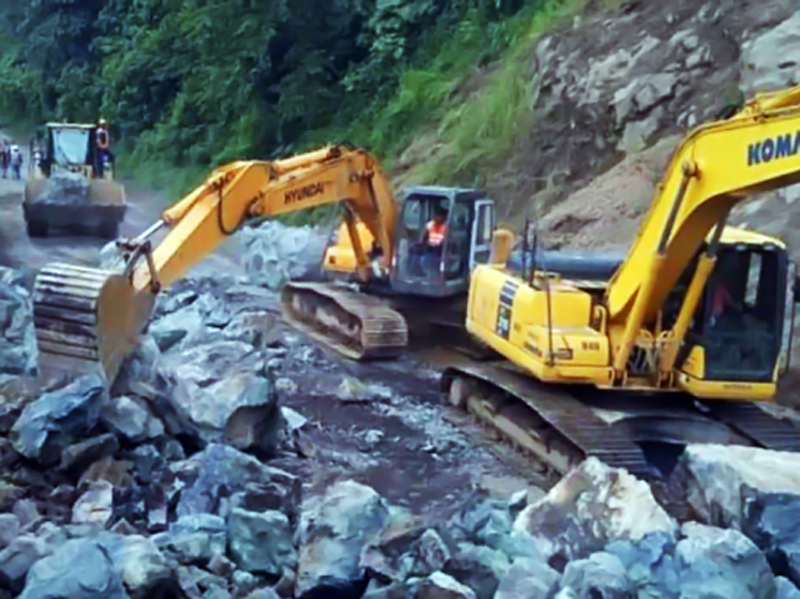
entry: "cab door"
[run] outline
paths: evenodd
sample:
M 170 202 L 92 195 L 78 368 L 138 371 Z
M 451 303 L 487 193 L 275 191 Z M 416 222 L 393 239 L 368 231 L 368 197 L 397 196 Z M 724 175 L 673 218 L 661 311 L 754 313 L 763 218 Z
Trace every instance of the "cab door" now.
M 487 263 L 490 257 L 492 242 L 492 233 L 494 229 L 494 201 L 487 199 L 475 201 L 475 216 L 472 226 L 470 252 L 469 265 L 470 273 L 476 265 Z

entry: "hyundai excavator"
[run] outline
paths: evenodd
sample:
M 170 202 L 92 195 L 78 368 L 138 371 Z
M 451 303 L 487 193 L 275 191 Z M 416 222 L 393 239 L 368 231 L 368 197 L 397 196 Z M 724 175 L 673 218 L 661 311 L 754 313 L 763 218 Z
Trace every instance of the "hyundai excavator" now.
M 134 239 L 117 242 L 126 262 L 120 273 L 59 263 L 46 265 L 38 274 L 34 286 L 34 320 L 41 369 L 77 373 L 100 369 L 110 386 L 113 382 L 125 357 L 133 350 L 151 315 L 158 292 L 175 281 L 249 221 L 335 203 L 343 206 L 343 222 L 337 241 L 326 249 L 322 268 L 351 284 L 294 282 L 282 290 L 282 310 L 290 323 L 351 359 L 368 359 L 396 356 L 408 343 L 408 322 L 396 306 L 419 304 L 419 298 L 440 302 L 458 315 L 458 302 L 465 300 L 471 265 L 489 258 L 495 204 L 476 190 L 426 186 L 406 188 L 400 201 L 394 197 L 389 181 L 374 158 L 358 148 L 331 146 L 279 161 L 239 161 L 215 170 L 206 181 L 163 213 L 160 220 Z M 420 243 L 428 218 L 444 209 L 447 213 L 445 241 L 436 249 Z M 463 330 L 463 310 L 454 322 Z
M 731 117 L 692 129 L 675 152 L 631 248 L 608 281 L 585 283 L 555 274 L 535 254 L 536 243 L 524 232 L 527 267 L 511 269 L 507 254 L 474 269 L 468 296 L 466 326 L 469 334 L 496 351 L 496 359 L 480 363 L 451 361 L 440 379 L 445 399 L 476 416 L 534 458 L 543 476 L 556 480 L 575 464 L 592 455 L 643 477 L 661 477 L 652 456 L 688 443 L 735 443 L 800 452 L 800 428 L 755 404 L 773 400 L 780 378 L 788 368 L 793 330 L 795 273 L 785 245 L 781 241 L 752 231 L 726 226 L 731 210 L 754 193 L 773 190 L 800 182 L 800 86 L 777 92 L 758 94 Z

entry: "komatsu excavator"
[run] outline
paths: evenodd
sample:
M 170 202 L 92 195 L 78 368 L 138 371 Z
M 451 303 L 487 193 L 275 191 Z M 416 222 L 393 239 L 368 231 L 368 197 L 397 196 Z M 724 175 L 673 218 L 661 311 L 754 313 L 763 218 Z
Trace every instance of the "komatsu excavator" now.
M 282 290 L 282 310 L 291 323 L 350 358 L 365 359 L 398 355 L 408 342 L 408 322 L 395 308 L 406 300 L 413 305 L 416 298 L 427 298 L 451 306 L 465 300 L 471 265 L 489 258 L 495 204 L 478 191 L 443 187 L 414 187 L 406 189 L 400 202 L 393 195 L 389 181 L 374 158 L 360 149 L 334 146 L 275 162 L 241 161 L 216 169 L 206 181 L 163 213 L 160 220 L 133 240 L 120 240 L 116 243 L 125 253 L 124 271 L 112 272 L 58 263 L 45 266 L 37 276 L 34 288 L 34 319 L 41 369 L 80 372 L 101 367 L 110 385 L 147 324 L 158 292 L 175 281 L 248 221 L 336 203 L 342 205 L 345 219 L 336 243 L 327 249 L 322 265 L 327 271 L 357 280 L 361 289 L 330 283 L 292 283 Z M 448 214 L 443 242 L 435 249 L 421 243 L 427 220 L 444 209 Z M 152 238 L 164 229 L 168 231 L 154 247 Z M 462 311 L 456 325 L 464 328 Z
M 800 452 L 800 430 L 788 421 L 775 417 L 754 404 L 774 398 L 779 378 L 788 368 L 793 329 L 795 273 L 785 245 L 778 239 L 726 225 L 731 209 L 750 196 L 800 182 L 800 87 L 757 96 L 730 118 L 691 130 L 675 152 L 631 249 L 606 284 L 586 284 L 555 275 L 529 252 L 527 262 L 537 266 L 511 272 L 505 255 L 473 270 L 468 298 L 466 326 L 470 334 L 496 351 L 501 359 L 484 363 L 452 363 L 442 376 L 442 389 L 451 402 L 485 420 L 536 457 L 544 473 L 557 478 L 577 462 L 591 455 L 642 476 L 654 474 L 646 450 L 651 442 L 680 446 L 688 442 L 740 443 Z

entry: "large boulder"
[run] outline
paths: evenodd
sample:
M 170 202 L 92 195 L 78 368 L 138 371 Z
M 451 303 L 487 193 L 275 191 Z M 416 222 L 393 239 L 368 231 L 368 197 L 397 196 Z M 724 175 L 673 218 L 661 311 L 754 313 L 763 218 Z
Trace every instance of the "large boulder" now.
M 687 447 L 674 474 L 674 483 L 684 490 L 688 501 L 700 521 L 707 524 L 741 531 L 766 552 L 775 567 L 781 570 L 796 583 L 800 585 L 800 472 L 795 454 L 741 446 L 696 445 Z
M 683 525 L 681 531 L 684 538 L 678 542 L 675 551 L 676 564 L 678 568 L 680 597 L 684 599 L 701 599 L 709 597 L 723 597 L 727 599 L 773 599 L 776 592 L 775 580 L 764 554 L 743 534 L 734 530 L 724 530 L 696 523 L 690 522 Z
M 52 464 L 58 461 L 64 448 L 88 434 L 97 424 L 101 410 L 107 399 L 105 383 L 99 374 L 88 374 L 77 379 L 70 384 L 58 390 L 47 393 L 26 406 L 12 429 L 10 437 L 14 445 L 15 450 L 27 458 L 36 460 L 43 464 Z
M 37 354 L 34 329 L 33 325 L 31 296 L 24 284 L 24 277 L 22 273 L 5 267 L 0 267 L 0 373 L 19 374 L 32 374 L 36 368 Z
M 25 588 L 19 599 L 55 599 L 59 598 L 80 599 L 127 599 L 122 579 L 109 554 L 108 550 L 96 541 L 84 539 L 76 539 L 65 542 L 53 555 L 39 560 L 31 567 L 26 580 Z
M 184 484 L 177 507 L 177 513 L 179 517 L 192 514 L 219 513 L 223 500 L 239 493 L 245 493 L 250 485 L 254 485 L 268 493 L 271 505 L 270 509 L 280 509 L 289 515 L 295 511 L 300 502 L 301 484 L 298 478 L 282 470 L 264 464 L 254 457 L 227 445 L 210 444 L 205 450 L 182 462 L 174 464 L 171 469 Z
M 249 344 L 233 341 L 223 341 L 199 346 L 165 358 L 160 371 L 169 387 L 168 393 L 157 405 L 157 409 L 171 434 L 188 434 L 202 443 L 228 443 L 240 449 L 256 448 L 272 452 L 278 443 L 283 419 L 277 406 L 277 395 L 265 369 L 264 357 Z
M 388 522 L 390 514 L 388 507 L 379 494 L 370 487 L 351 481 L 342 481 L 331 486 L 324 496 L 311 498 L 303 507 L 298 533 L 299 547 L 299 564 L 296 589 L 299 596 L 312 592 L 352 592 L 363 584 L 364 572 L 359 563 L 360 554 L 366 545 L 381 532 Z
M 637 591 L 638 597 L 663 597 L 667 599 L 675 599 L 679 593 L 678 572 L 674 556 L 676 541 L 672 536 L 665 533 L 653 533 L 636 542 L 628 541 L 615 541 L 607 545 L 605 551 L 610 554 L 616 556 L 624 566 L 631 584 Z
M 602 550 L 606 543 L 616 540 L 641 540 L 646 534 L 660 532 L 673 536 L 677 531 L 677 524 L 655 500 L 648 485 L 621 469 L 610 468 L 595 458 L 589 458 L 572 470 L 540 500 L 524 509 L 514 523 L 515 530 L 528 533 L 534 537 L 551 544 L 550 553 L 561 555 L 569 560 L 587 557 L 592 553 Z
M 793 60 L 786 60 L 790 56 L 796 56 L 800 51 L 800 13 L 796 13 L 772 29 L 768 29 L 753 39 L 745 43 L 742 48 L 741 65 L 742 76 L 740 86 L 743 92 L 750 94 L 756 91 L 766 91 L 786 88 L 800 83 L 800 64 Z
M 246 252 L 245 268 L 248 275 L 255 282 L 272 289 L 277 289 L 289 280 L 304 278 L 315 275 L 318 271 L 327 242 L 326 236 L 320 231 L 307 227 L 288 227 L 276 221 L 266 221 L 257 228 L 244 229 L 241 233 Z

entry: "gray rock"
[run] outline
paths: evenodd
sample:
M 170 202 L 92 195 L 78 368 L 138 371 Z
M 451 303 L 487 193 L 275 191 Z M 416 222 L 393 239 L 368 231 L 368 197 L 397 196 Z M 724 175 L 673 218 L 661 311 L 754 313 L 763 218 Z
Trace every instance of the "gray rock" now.
M 237 588 L 237 595 L 241 593 L 247 593 L 256 588 L 259 584 L 259 580 L 251 573 L 241 570 L 236 570 L 233 574 L 233 581 Z
M 648 117 L 643 120 L 630 122 L 625 127 L 622 138 L 617 146 L 619 150 L 629 154 L 640 152 L 647 147 L 648 141 L 659 128 L 659 123 L 664 114 L 664 110 L 660 107 L 656 107 Z
M 176 556 L 179 562 L 184 564 L 205 563 L 214 558 L 215 555 L 224 555 L 226 549 L 227 535 L 227 525 L 223 518 L 209 514 L 194 514 L 183 516 L 169 525 L 169 532 L 157 534 L 152 538 L 161 549 L 168 551 Z
M 235 564 L 221 553 L 214 552 L 211 557 L 207 565 L 208 570 L 217 576 L 224 578 L 229 578 L 235 569 Z
M 633 588 L 637 589 L 637 595 L 642 598 L 651 597 L 662 597 L 666 599 L 672 599 L 677 598 L 680 591 L 677 566 L 674 559 L 675 541 L 672 537 L 664 533 L 654 533 L 646 536 L 636 543 L 629 541 L 616 541 L 606 545 L 606 552 L 615 556 L 623 563 Z
M 193 303 L 198 297 L 197 291 L 188 289 L 164 297 L 163 300 L 159 301 L 156 310 L 157 316 L 162 316 L 173 313 Z
M 61 470 L 68 470 L 75 468 L 83 469 L 90 464 L 98 460 L 108 456 L 112 456 L 119 448 L 119 442 L 114 434 L 108 433 L 66 447 L 61 453 Z
M 186 488 L 182 490 L 177 512 L 179 516 L 201 513 L 215 513 L 218 508 L 221 492 L 227 496 L 245 490 L 249 484 L 254 484 L 258 488 L 271 490 L 273 498 L 280 498 L 280 507 L 270 507 L 269 509 L 283 509 L 288 513 L 295 510 L 300 501 L 301 484 L 298 478 L 282 470 L 265 465 L 255 458 L 226 445 L 210 444 L 206 449 L 183 462 L 179 462 L 171 467 L 178 477 L 185 480 Z
M 28 458 L 48 465 L 57 462 L 63 449 L 91 431 L 98 422 L 100 411 L 107 398 L 105 383 L 99 375 L 91 374 L 82 377 L 61 389 L 47 393 L 26 406 L 12 429 L 10 436 L 16 451 Z
M 624 566 L 617 557 L 605 552 L 593 553 L 589 558 L 570 562 L 567 566 L 561 582 L 562 588 L 570 588 L 579 599 L 629 599 L 632 595 L 631 585 Z
M 447 562 L 451 557 L 451 553 L 447 546 L 438 533 L 432 529 L 427 529 L 423 534 L 418 541 L 416 550 L 418 557 L 418 563 L 423 564 L 429 571 L 424 575 L 428 575 L 438 570 L 442 570 Z
M 509 571 L 500 580 L 494 599 L 552 599 L 557 591 L 561 576 L 558 572 L 554 570 L 543 561 L 526 558 L 515 560 Z
M 789 576 L 796 584 L 800 583 L 800 478 L 794 454 L 747 447 L 731 446 L 687 446 L 673 477 L 685 491 L 689 503 L 702 522 L 715 526 L 730 527 L 743 532 L 774 561 L 785 563 Z
M 223 588 L 219 586 L 210 586 L 203 594 L 203 599 L 228 599 L 232 596 L 228 591 Z
M 102 422 L 112 431 L 129 442 L 138 443 L 164 435 L 164 427 L 160 420 L 152 414 L 147 402 L 138 398 L 123 395 L 111 399 L 107 405 L 103 407 L 100 417 Z
M 30 535 L 17 536 L 4 550 L 0 551 L 0 588 L 6 588 L 18 593 L 22 589 L 29 570 L 37 561 L 49 554 L 51 550 L 44 540 Z
M 512 515 L 516 515 L 524 509 L 528 504 L 528 497 L 529 493 L 527 489 L 523 489 L 511 495 L 508 501 L 508 510 Z
M 262 588 L 254 591 L 247 595 L 246 599 L 279 599 L 279 595 L 271 588 Z
M 800 590 L 791 581 L 786 578 L 778 575 L 775 579 L 776 585 L 776 594 L 775 599 L 800 599 Z
M 122 580 L 125 588 L 132 599 L 148 599 L 149 597 L 170 595 L 170 591 L 177 590 L 177 581 L 165 557 L 159 550 L 155 543 L 149 538 L 138 535 L 121 536 L 114 534 L 104 533 L 97 539 L 101 546 L 105 549 L 113 564 L 116 571 Z
M 749 95 L 756 91 L 768 91 L 796 85 L 800 80 L 800 62 L 787 58 L 797 56 L 800 51 L 800 14 L 795 14 L 775 27 L 768 29 L 751 41 L 743 44 L 741 59 L 741 90 Z
M 264 370 L 263 356 L 246 343 L 223 341 L 199 346 L 182 353 L 165 358 L 161 372 L 170 388 L 168 400 L 159 402 L 157 409 L 171 434 L 188 434 L 205 443 L 228 443 L 240 449 L 258 448 L 269 452 L 276 447 L 282 423 L 280 412 L 277 408 L 277 396 Z
M 19 533 L 20 527 L 20 523 L 16 515 L 12 513 L 5 514 L 0 514 L 0 550 L 4 549 L 12 543 Z
M 418 595 L 418 599 L 476 599 L 476 593 L 450 576 L 442 572 L 434 572 L 432 575 L 425 579 L 421 585 Z
M 523 531 L 517 530 L 513 530 L 509 535 L 505 536 L 495 548 L 508 555 L 512 562 L 516 562 L 519 559 L 532 559 L 536 561 L 546 561 L 552 553 L 552 543 L 542 537 L 535 537 Z
M 41 517 L 35 502 L 30 499 L 19 499 L 14 505 L 12 510 L 14 515 L 18 521 L 18 525 L 23 528 L 27 527 L 32 523 L 37 521 Z
M 21 273 L 4 267 L 0 267 L 0 373 L 6 373 L 18 375 L 34 373 L 36 368 L 37 350 L 33 325 L 31 296 L 23 284 Z
M 393 583 L 389 585 L 379 585 L 375 579 L 371 581 L 362 599 L 418 599 L 424 580 L 419 578 L 412 578 L 405 581 Z M 428 592 L 432 592 L 431 588 Z
M 229 534 L 231 555 L 238 566 L 247 571 L 272 575 L 280 575 L 284 567 L 297 568 L 297 553 L 293 545 L 293 533 L 288 517 L 281 512 L 270 510 L 260 513 L 234 508 L 230 517 Z
M 443 571 L 475 591 L 478 599 L 492 599 L 499 586 L 499 582 L 508 572 L 511 565 L 508 557 L 503 553 L 485 546 L 476 546 L 469 543 L 460 543 L 457 551 L 447 563 Z
M 512 526 L 511 516 L 505 502 L 490 498 L 487 490 L 479 489 L 470 495 L 450 524 L 450 531 L 454 538 L 480 544 L 485 544 L 495 547 L 511 532 Z
M 137 447 L 131 452 L 130 457 L 134 464 L 138 476 L 143 482 L 148 483 L 152 480 L 154 475 L 164 467 L 165 462 L 163 457 L 155 446 L 148 444 Z
M 673 475 L 673 484 L 679 484 L 685 491 L 687 500 L 701 522 L 714 526 L 743 530 L 748 517 L 746 508 L 761 497 L 778 494 L 800 496 L 800 475 L 794 454 L 749 447 L 713 445 L 687 445 Z
M 74 505 L 72 511 L 72 523 L 94 523 L 104 527 L 109 522 L 113 514 L 113 493 L 114 487 L 110 482 L 103 480 L 98 480 L 90 484 L 88 490 L 80 496 Z
M 773 599 L 776 591 L 775 580 L 765 557 L 752 542 L 740 532 L 733 530 L 724 530 L 690 522 L 683 525 L 681 531 L 684 537 L 676 546 L 675 555 L 679 576 L 681 597 L 694 598 L 714 596 L 729 599 Z
M 19 599 L 53 599 L 57 598 L 82 599 L 126 599 L 126 594 L 121 579 L 106 549 L 97 542 L 83 539 L 75 539 L 65 543 L 53 555 L 41 559 L 32 566 L 28 574 L 24 590 Z
M 327 237 L 323 232 L 307 227 L 288 227 L 276 221 L 266 221 L 257 228 L 241 230 L 242 240 L 245 247 L 245 269 L 250 279 L 271 289 L 279 289 L 287 280 L 303 278 L 316 274 L 327 243 Z
M 183 348 L 189 347 L 202 341 L 206 335 L 206 330 L 202 315 L 196 305 L 193 304 L 156 320 L 149 325 L 148 331 L 155 341 L 160 351 L 165 353 L 173 350 L 178 351 Z
M 353 481 L 343 481 L 335 484 L 329 488 L 324 496 L 314 498 L 304 505 L 298 532 L 300 550 L 296 593 L 301 595 L 317 588 L 335 589 L 344 592 L 350 591 L 359 584 L 363 576 L 359 563 L 360 554 L 369 541 L 380 533 L 389 520 L 389 511 L 383 499 L 371 488 Z
M 153 385 L 156 381 L 158 370 L 162 356 L 157 344 L 153 337 L 147 333 L 139 336 L 137 344 L 133 351 L 123 362 L 118 375 L 112 387 L 112 396 L 135 395 L 135 390 L 140 388 L 144 385 Z
M 571 471 L 543 498 L 521 512 L 514 524 L 515 530 L 526 532 L 542 541 L 542 548 L 548 542 L 552 544 L 551 554 L 559 553 L 569 560 L 582 558 L 602 549 L 609 542 L 616 540 L 640 541 L 646 534 L 660 532 L 673 536 L 677 531 L 676 523 L 655 500 L 648 485 L 629 474 L 626 470 L 610 468 L 595 458 L 589 458 Z
M 221 334 L 227 340 L 247 343 L 257 348 L 262 348 L 276 341 L 280 338 L 277 316 L 264 310 L 257 311 L 244 311 L 234 315 Z

